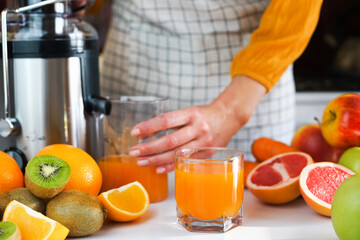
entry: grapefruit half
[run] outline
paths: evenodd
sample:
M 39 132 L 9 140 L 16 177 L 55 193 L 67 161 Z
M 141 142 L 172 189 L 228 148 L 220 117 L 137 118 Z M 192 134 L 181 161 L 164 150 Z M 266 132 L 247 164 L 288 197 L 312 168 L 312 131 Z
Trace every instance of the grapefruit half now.
M 254 162 L 245 160 L 244 163 L 244 178 L 246 181 L 248 174 L 249 176 L 249 174 L 255 167 L 259 165 L 259 162 Z M 245 180 L 245 185 L 246 189 L 247 187 L 246 183 L 247 184 Z
M 306 203 L 315 211 L 323 215 L 327 216 L 331 216 L 331 206 L 333 199 L 335 193 L 337 189 L 342 182 L 349 177 L 355 173 L 347 168 L 341 165 L 335 163 L 329 162 L 319 162 L 308 166 L 304 168 L 300 175 L 300 180 L 299 182 L 301 194 Z
M 300 152 L 290 152 L 279 154 L 261 163 L 250 172 L 246 180 L 246 185 L 252 194 L 259 199 L 267 203 L 276 204 L 283 204 L 291 201 L 300 196 L 299 181 L 299 176 L 303 168 L 313 163 L 312 157 L 308 154 Z

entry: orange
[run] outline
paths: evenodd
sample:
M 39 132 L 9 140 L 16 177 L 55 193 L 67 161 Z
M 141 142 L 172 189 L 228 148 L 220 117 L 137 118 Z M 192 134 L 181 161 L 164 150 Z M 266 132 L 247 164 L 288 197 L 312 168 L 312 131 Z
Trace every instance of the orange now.
M 91 194 L 97 196 L 100 190 L 102 183 L 102 176 L 101 171 L 98 165 L 94 159 L 87 153 L 81 149 L 70 145 L 62 144 L 55 144 L 47 146 L 40 151 L 37 155 L 52 155 L 57 157 L 65 161 L 70 165 L 71 173 L 69 181 L 66 186 L 64 190 L 78 190 L 86 192 Z
M 245 183 L 245 187 L 247 187 L 246 182 L 246 180 L 249 174 L 255 167 L 259 165 L 259 162 L 254 162 L 245 160 L 244 163 L 244 175 Z
M 69 229 L 68 229 L 59 223 L 47 217 L 40 213 L 35 211 L 23 204 L 13 199 L 7 206 L 4 213 L 3 217 L 3 221 L 10 221 L 15 223 L 19 227 L 22 239 L 31 240 L 64 240 L 69 233 Z
M 299 176 L 303 168 L 314 162 L 311 156 L 305 153 L 297 152 L 290 152 L 288 153 L 279 154 L 261 163 L 250 172 L 247 179 L 247 187 L 254 196 L 267 203 L 276 204 L 283 204 L 291 201 L 300 196 L 299 181 Z
M 2 193 L 16 188 L 20 188 L 24 186 L 24 179 L 23 174 L 20 168 L 16 162 L 14 158 L 13 158 L 8 154 L 4 152 L 0 151 L 0 193 Z
M 334 196 L 337 189 L 343 181 L 355 173 L 347 168 L 341 165 L 335 163 L 327 162 L 319 162 L 308 166 L 304 168 L 300 175 L 300 179 L 299 184 L 302 197 L 305 201 L 312 209 L 320 214 L 327 216 L 331 216 L 331 207 Z
M 124 222 L 131 221 L 143 215 L 147 210 L 149 206 L 149 198 L 148 194 L 143 186 L 139 182 L 135 181 L 119 188 L 113 189 L 106 192 L 101 193 L 98 197 L 104 207 L 107 211 L 108 218 L 114 221 Z

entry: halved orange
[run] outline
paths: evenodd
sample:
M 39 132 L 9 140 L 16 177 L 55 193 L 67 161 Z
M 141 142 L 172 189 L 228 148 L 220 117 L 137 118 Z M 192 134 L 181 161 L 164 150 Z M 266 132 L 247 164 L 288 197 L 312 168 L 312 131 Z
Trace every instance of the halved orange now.
M 318 162 L 304 168 L 300 175 L 300 179 L 299 183 L 301 194 L 306 203 L 315 211 L 323 215 L 327 216 L 331 216 L 331 207 L 334 195 L 337 189 L 342 182 L 347 178 L 354 174 L 354 172 L 347 168 L 341 165 L 335 163 L 329 162 Z
M 101 193 L 98 197 L 104 207 L 107 211 L 108 218 L 114 221 L 124 222 L 131 221 L 143 215 L 147 210 L 149 206 L 149 197 L 147 192 L 143 186 L 139 182 L 135 181 L 124 186 Z
M 246 184 L 251 193 L 259 199 L 267 203 L 276 204 L 283 204 L 291 201 L 300 196 L 299 183 L 299 176 L 303 168 L 308 165 L 313 163 L 313 160 L 310 155 L 300 152 L 290 152 L 288 153 L 279 154 L 261 163 L 250 172 L 246 180 Z
M 69 233 L 69 229 L 68 229 L 59 223 L 53 220 L 17 201 L 13 199 L 7 206 L 4 213 L 3 217 L 3 221 L 10 221 L 15 223 L 19 227 L 22 239 L 31 240 L 64 240 Z

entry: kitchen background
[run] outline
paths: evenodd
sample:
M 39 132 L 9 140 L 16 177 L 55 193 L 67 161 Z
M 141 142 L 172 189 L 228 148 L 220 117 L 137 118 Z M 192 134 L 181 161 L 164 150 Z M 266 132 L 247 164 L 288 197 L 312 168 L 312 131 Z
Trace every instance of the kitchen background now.
M 294 72 L 297 92 L 296 101 L 297 127 L 307 123 L 315 123 L 314 117 L 321 119 L 323 110 L 329 101 L 344 92 L 360 92 L 360 1 L 358 0 L 326 0 L 323 4 L 319 22 L 314 34 L 307 48 L 300 58 L 294 64 Z M 88 10 L 85 19 L 93 25 L 98 30 L 101 49 L 106 39 L 107 29 L 111 14 L 111 0 L 96 0 L 94 5 Z M 6 7 L 11 8 L 16 7 L 14 0 L 0 0 L 0 11 Z M 1 143 L 3 139 L 0 138 L 1 148 L 7 147 Z
M 296 83 L 296 88 L 298 92 L 307 91 L 360 91 L 360 1 L 356 0 L 342 0 L 341 3 L 337 0 L 326 0 L 324 2 L 319 22 L 314 34 L 307 48 L 300 58 L 294 63 L 294 71 Z M 103 46 L 106 36 L 108 23 L 110 19 L 110 0 L 96 0 L 94 5 L 87 11 L 86 20 L 94 25 L 98 31 L 101 45 Z M 0 0 L 0 11 L 6 7 L 14 7 L 14 0 Z

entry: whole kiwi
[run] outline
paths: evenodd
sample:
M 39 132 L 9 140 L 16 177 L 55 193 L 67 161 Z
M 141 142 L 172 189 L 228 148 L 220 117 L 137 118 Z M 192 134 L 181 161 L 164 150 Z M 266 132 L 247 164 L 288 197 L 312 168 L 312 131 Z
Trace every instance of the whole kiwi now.
M 0 215 L 2 219 L 2 217 L 6 207 L 11 200 L 16 200 L 21 203 L 33 209 L 34 210 L 42 213 L 45 214 L 46 206 L 46 204 L 44 200 L 32 194 L 30 190 L 26 188 L 18 188 L 16 189 L 10 190 L 1 194 L 0 195 Z
M 65 190 L 60 193 L 49 201 L 46 208 L 46 215 L 50 218 L 60 223 L 69 229 L 70 231 L 68 235 L 70 237 L 78 237 L 87 236 L 99 231 L 103 224 L 106 217 L 106 211 L 103 207 L 99 199 L 92 195 L 88 193 L 82 191 L 74 190 Z

